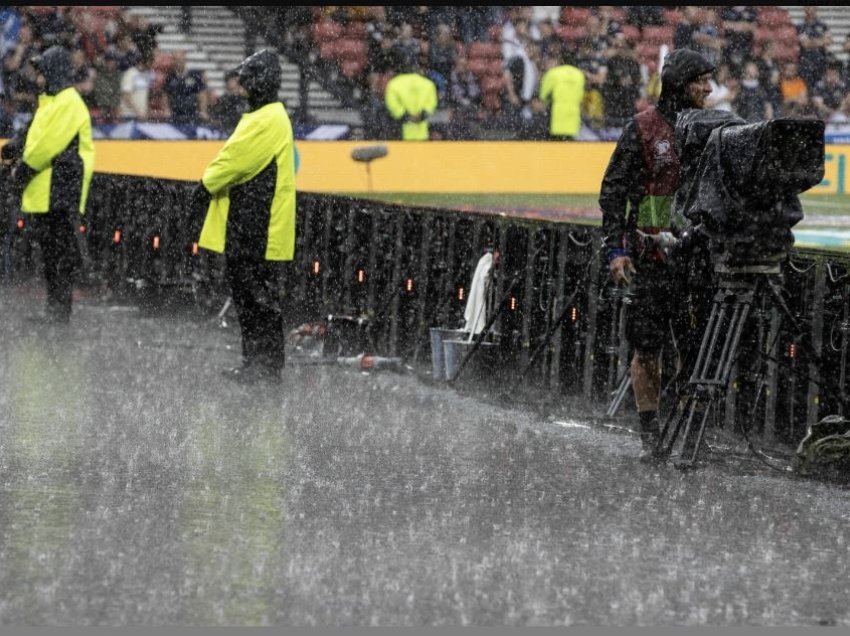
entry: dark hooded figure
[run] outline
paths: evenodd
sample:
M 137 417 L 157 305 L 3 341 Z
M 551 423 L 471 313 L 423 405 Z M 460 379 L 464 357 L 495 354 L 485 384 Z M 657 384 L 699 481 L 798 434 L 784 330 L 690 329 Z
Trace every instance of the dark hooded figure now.
M 661 383 L 661 353 L 673 337 L 679 342 L 678 334 L 670 330 L 681 326 L 687 309 L 662 245 L 664 238 L 674 236 L 682 227 L 671 215 L 671 203 L 680 179 L 680 165 L 675 142 L 676 115 L 684 109 L 702 108 L 711 88 L 709 81 L 714 65 L 697 52 L 687 49 L 674 49 L 665 59 L 661 75 L 662 89 L 657 105 L 639 113 L 626 123 L 608 165 L 601 185 L 599 202 L 603 217 L 603 227 L 610 270 L 615 284 L 629 284 L 629 299 L 626 321 L 626 336 L 634 352 L 630 368 L 632 384 L 640 421 L 640 433 L 643 449 L 641 461 L 653 459 L 659 433 L 657 414 Z
M 293 131 L 289 117 L 278 95 L 281 84 L 281 68 L 277 52 L 262 50 L 244 60 L 236 70 L 239 82 L 247 94 L 248 108 L 218 154 L 208 165 L 193 195 L 193 208 L 204 218 L 199 240 L 200 247 L 225 255 L 226 273 L 240 325 L 242 340 L 242 365 L 224 372 L 226 377 L 245 383 L 279 380 L 284 363 L 284 330 L 279 281 L 282 262 L 292 260 L 294 255 L 296 199 Z
M 64 323 L 69 322 L 72 306 L 72 276 L 81 261 L 76 237 L 77 215 L 84 214 L 94 165 L 94 149 L 89 111 L 74 85 L 70 53 L 61 46 L 53 46 L 30 61 L 36 71 L 40 89 L 39 104 L 29 126 L 21 136 L 10 141 L 2 150 L 3 160 L 15 162 L 14 179 L 22 190 L 21 212 L 30 215 L 34 236 L 41 246 L 47 293 L 46 312 L 36 318 L 41 322 Z

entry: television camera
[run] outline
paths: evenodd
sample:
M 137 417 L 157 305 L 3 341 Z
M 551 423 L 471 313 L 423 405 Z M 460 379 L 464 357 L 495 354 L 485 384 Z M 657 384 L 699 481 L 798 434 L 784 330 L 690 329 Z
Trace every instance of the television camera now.
M 680 468 L 694 467 L 707 425 L 725 395 L 737 363 L 743 361 L 744 335 L 753 307 L 772 301 L 796 327 L 796 321 L 782 297 L 782 265 L 787 261 L 794 244 L 793 226 L 804 217 L 799 195 L 822 181 L 824 170 L 824 122 L 813 119 L 776 119 L 750 124 L 728 112 L 712 110 L 686 110 L 679 115 L 676 126 L 676 139 L 681 165 L 681 180 L 673 206 L 673 219 L 686 227 L 668 246 L 673 265 L 690 269 L 691 286 L 696 279 L 704 289 L 707 276 L 714 282 L 710 310 L 697 314 L 707 316 L 699 347 L 691 346 L 683 370 L 690 373 L 665 420 L 655 454 L 659 459 L 668 458 L 681 435 L 681 449 L 675 465 Z M 706 309 L 709 297 L 702 298 Z

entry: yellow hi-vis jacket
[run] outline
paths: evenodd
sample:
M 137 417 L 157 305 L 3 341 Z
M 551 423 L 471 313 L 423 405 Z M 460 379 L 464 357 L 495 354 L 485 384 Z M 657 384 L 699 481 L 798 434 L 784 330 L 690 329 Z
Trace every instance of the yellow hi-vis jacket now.
M 69 87 L 53 95 L 39 95 L 38 106 L 26 135 L 22 159 L 35 173 L 25 186 L 22 197 L 21 210 L 26 213 L 45 213 L 52 209 L 76 210 L 84 214 L 91 180 L 93 175 L 95 155 L 89 111 L 75 87 Z
M 575 136 L 579 133 L 581 126 L 581 107 L 585 91 L 585 75 L 578 67 L 564 64 L 550 69 L 543 76 L 541 82 L 540 97 L 543 102 L 550 105 L 550 134 L 561 136 Z
M 293 130 L 282 102 L 272 102 L 243 115 L 234 131 L 216 156 L 205 169 L 202 182 L 212 196 L 200 236 L 199 245 L 211 251 L 260 260 L 283 261 L 293 260 L 295 244 L 296 201 Z
M 429 126 L 426 117 L 432 114 L 436 110 L 438 99 L 436 86 L 433 81 L 421 75 L 414 73 L 397 74 L 390 79 L 385 88 L 385 104 L 391 116 L 398 121 L 406 115 L 424 118 L 419 122 L 403 122 L 402 127 L 402 140 L 429 140 Z

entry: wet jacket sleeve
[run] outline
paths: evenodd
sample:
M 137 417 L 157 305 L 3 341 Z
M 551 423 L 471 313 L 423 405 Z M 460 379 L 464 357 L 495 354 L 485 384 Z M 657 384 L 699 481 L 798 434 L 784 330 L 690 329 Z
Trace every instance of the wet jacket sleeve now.
M 641 146 L 636 126 L 633 120 L 627 123 L 617 143 L 605 172 L 600 190 L 599 204 L 602 212 L 604 240 L 608 249 L 609 260 L 618 256 L 626 255 L 624 239 L 628 228 L 627 217 L 631 202 L 636 214 L 636 206 L 644 194 L 645 172 Z
M 406 110 L 402 101 L 400 93 L 396 85 L 391 82 L 385 89 L 385 102 L 387 109 L 392 117 L 397 120 L 401 119 L 405 114 Z
M 233 186 L 243 183 L 251 179 L 268 165 L 270 158 L 274 156 L 273 135 L 269 135 L 260 121 L 251 121 L 246 124 L 244 118 L 214 159 L 207 167 L 202 178 L 202 184 L 212 196 L 218 196 Z
M 79 132 L 79 127 L 75 125 L 74 113 L 67 109 L 61 108 L 54 101 L 39 107 L 28 131 L 23 154 L 23 161 L 36 172 L 40 172 L 50 166 L 55 158 L 64 151 Z

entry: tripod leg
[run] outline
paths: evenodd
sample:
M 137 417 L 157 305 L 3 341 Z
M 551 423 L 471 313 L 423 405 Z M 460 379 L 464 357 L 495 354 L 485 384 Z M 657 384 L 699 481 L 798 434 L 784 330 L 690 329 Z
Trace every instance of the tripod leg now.
M 620 382 L 613 398 L 606 412 L 606 417 L 614 417 L 620 408 L 631 386 L 631 374 L 626 370 Z
M 710 413 L 713 407 L 713 402 L 711 399 L 703 400 L 695 399 L 691 404 L 687 425 L 683 437 L 683 442 L 681 454 L 674 464 L 676 468 L 683 469 L 691 468 L 695 466 L 697 457 L 699 453 L 703 436 Z M 692 427 L 697 415 L 697 406 L 701 404 L 703 407 L 698 428 L 695 431 Z

